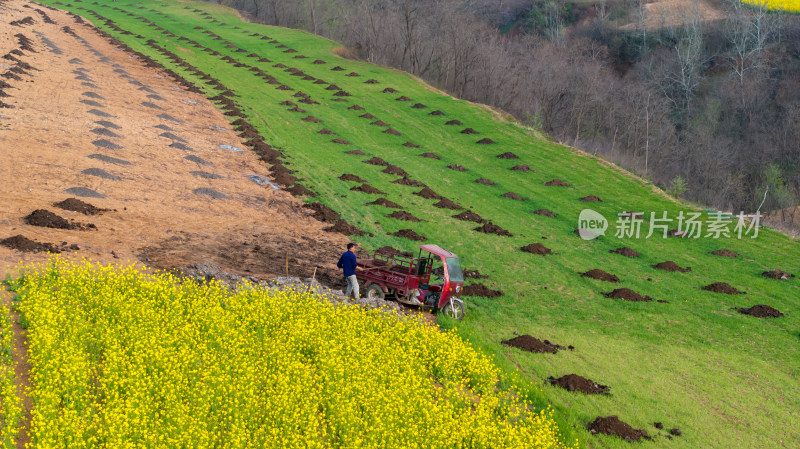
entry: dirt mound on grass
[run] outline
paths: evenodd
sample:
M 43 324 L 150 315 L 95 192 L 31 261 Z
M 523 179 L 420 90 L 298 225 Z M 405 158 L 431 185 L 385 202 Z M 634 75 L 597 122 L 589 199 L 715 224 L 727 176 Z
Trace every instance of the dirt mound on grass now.
M 421 103 L 417 103 L 413 105 L 412 104 L 412 108 L 417 109 L 422 109 L 427 108 L 427 106 Z
M 786 280 L 794 278 L 794 275 L 785 272 L 778 269 L 768 271 L 764 271 L 761 276 L 773 279 L 782 280 Z
M 419 155 L 420 156 L 434 159 L 441 160 L 441 157 L 431 152 L 427 152 Z
M 338 214 L 334 210 L 327 206 L 319 202 L 305 203 L 302 207 L 310 209 L 313 211 L 312 217 L 321 222 L 332 223 L 339 219 Z
M 495 144 L 496 142 L 489 138 L 484 138 L 476 142 L 478 144 Z
M 346 145 L 350 145 L 350 142 L 346 140 L 339 138 L 337 138 L 332 140 L 333 143 L 341 144 Z
M 547 209 L 540 209 L 533 211 L 534 214 L 551 217 L 556 218 L 556 214 L 553 212 Z
M 386 127 L 391 126 L 387 123 L 382 121 L 382 120 L 378 120 L 370 123 L 372 125 L 382 127 Z
M 465 278 L 480 279 L 485 279 L 489 278 L 489 276 L 480 274 L 478 270 L 463 270 L 463 274 Z
M 497 290 L 493 290 L 480 283 L 475 283 L 463 287 L 462 295 L 469 296 L 476 296 L 488 298 L 491 298 L 503 296 L 504 292 Z
M 479 227 L 474 229 L 476 231 L 489 234 L 496 234 L 496 235 L 512 237 L 513 235 L 508 231 L 490 222 L 488 222 L 483 225 Z
M 435 110 L 428 114 L 428 115 L 433 116 L 438 116 L 445 115 L 443 111 L 439 110 Z
M 347 235 L 351 235 L 362 236 L 366 234 L 365 232 L 350 224 L 345 221 L 340 219 L 333 226 L 323 229 L 324 231 L 329 232 L 336 232 L 341 233 Z
M 90 204 L 75 198 L 69 198 L 67 199 L 53 204 L 54 207 L 57 207 L 65 210 L 77 212 L 87 215 L 97 215 L 111 210 L 107 209 L 98 208 Z
M 369 113 L 365 113 L 359 116 L 361 118 L 370 119 L 374 119 L 375 117 L 375 116 Z
M 409 141 L 402 144 L 403 146 L 411 148 L 421 148 L 421 146 Z
M 406 177 L 395 180 L 391 182 L 397 184 L 416 187 L 423 187 L 424 185 L 422 182 L 410 179 Z
M 639 257 L 639 253 L 632 249 L 627 247 L 621 247 L 608 251 L 611 253 L 619 254 L 630 258 L 635 258 Z
M 531 168 L 526 164 L 521 164 L 523 165 L 518 165 L 511 168 L 512 171 L 529 172 L 531 171 Z
M 381 171 L 384 173 L 399 176 L 406 178 L 408 175 L 408 173 L 398 166 L 394 165 L 389 165 L 383 170 Z
M 515 154 L 511 152 L 505 152 L 507 153 L 503 153 L 497 156 L 497 158 L 502 159 L 519 159 L 519 157 Z
M 599 269 L 593 269 L 588 271 L 580 274 L 582 277 L 586 277 L 603 281 L 616 283 L 620 282 L 619 278 L 615 275 L 611 274 Z
M 594 195 L 588 195 L 588 196 L 580 198 L 580 201 L 587 202 L 603 202 L 603 200 L 598 197 Z
M 591 423 L 586 428 L 593 434 L 601 433 L 607 435 L 619 437 L 626 441 L 639 441 L 643 438 L 648 440 L 652 439 L 644 429 L 635 429 L 626 423 L 620 420 L 617 416 L 612 415 L 607 417 L 598 417 Z
M 608 293 L 602 293 L 604 297 L 615 299 L 621 299 L 634 302 L 646 302 L 653 301 L 652 297 L 647 296 L 643 296 L 637 293 L 630 289 L 626 288 L 620 288 Z
M 308 116 L 301 119 L 304 121 L 315 123 L 318 123 L 322 121 L 313 116 Z
M 395 211 L 386 217 L 402 220 L 416 222 L 420 222 L 421 220 L 413 215 L 405 211 Z
M 546 247 L 540 243 L 533 243 L 535 244 L 530 244 L 521 248 L 522 251 L 525 252 L 538 255 L 549 255 L 553 254 L 551 249 Z
M 411 99 L 405 96 L 402 96 L 397 98 L 396 97 L 395 101 L 409 102 L 412 101 Z
M 10 237 L 0 240 L 0 246 L 4 246 L 8 248 L 22 252 L 31 252 L 35 253 L 42 252 L 60 253 L 65 248 L 60 248 L 53 244 L 49 243 L 41 243 L 27 238 L 21 235 L 15 235 L 17 236 Z M 77 245 L 73 245 L 73 249 L 78 249 Z
M 366 183 L 363 184 L 358 186 L 353 187 L 349 190 L 354 191 L 358 191 L 370 194 L 385 194 L 382 191 Z
M 497 186 L 497 184 L 485 178 L 480 178 L 474 181 L 476 182 L 476 183 L 489 186 Z
M 385 129 L 387 130 L 382 131 L 382 133 L 399 136 L 403 134 L 402 133 L 392 128 Z
M 425 236 L 418 234 L 414 231 L 410 229 L 402 229 L 390 235 L 406 238 L 415 241 L 422 241 L 427 240 Z
M 427 199 L 437 199 L 441 200 L 444 199 L 444 198 L 434 192 L 433 190 L 426 186 L 421 190 L 419 192 L 415 192 L 414 195 L 420 196 Z
M 716 282 L 711 284 L 710 284 L 701 288 L 702 290 L 720 293 L 731 294 L 745 294 L 745 291 L 740 291 L 728 284 L 723 282 Z
M 377 157 L 372 158 L 362 162 L 372 165 L 385 166 L 389 166 L 390 164 L 381 158 Z
M 464 208 L 450 200 L 443 197 L 440 201 L 432 205 L 435 207 L 443 209 L 456 210 L 460 210 L 464 209 Z
M 458 120 L 451 120 L 447 122 L 446 121 L 445 125 L 463 125 L 461 124 L 463 123 Z
M 378 80 L 373 79 L 369 79 L 364 82 L 366 84 L 377 84 L 378 82 Z
M 527 199 L 528 198 L 524 198 L 517 194 L 513 192 L 508 192 L 500 196 L 502 196 L 502 197 L 520 201 L 526 201 Z
M 755 305 L 749 308 L 740 308 L 736 310 L 740 313 L 761 318 L 775 318 L 782 317 L 784 314 L 772 307 L 767 305 Z
M 463 134 L 480 134 L 479 132 L 471 128 L 466 128 L 460 132 Z
M 389 256 L 399 256 L 410 257 L 414 254 L 410 252 L 401 251 L 389 246 L 385 246 L 375 250 L 375 253 L 381 254 Z
M 453 216 L 453 218 L 464 221 L 469 221 L 481 224 L 486 223 L 486 220 L 476 213 L 470 211 L 466 211 L 459 214 Z
M 675 272 L 677 271 L 682 272 L 690 272 L 692 267 L 687 267 L 685 268 L 681 267 L 672 261 L 665 261 L 667 262 L 662 262 L 652 266 L 654 268 L 666 271 Z
M 347 154 L 356 155 L 360 155 L 362 156 L 367 154 L 362 151 L 357 149 L 355 150 L 351 150 L 344 153 Z
M 608 386 L 599 384 L 591 380 L 575 374 L 570 374 L 557 378 L 552 377 L 547 378 L 551 385 L 557 386 L 569 391 L 576 391 L 588 394 L 608 394 L 610 389 Z
M 352 174 L 344 174 L 339 177 L 340 180 L 347 181 L 352 181 L 362 183 L 366 182 L 366 181 L 356 175 Z
M 362 110 L 365 108 L 358 105 L 353 105 L 347 108 L 349 110 Z
M 526 351 L 536 353 L 548 353 L 555 354 L 560 350 L 565 350 L 563 346 L 549 342 L 547 339 L 543 341 L 526 334 L 525 335 L 521 335 L 512 339 L 501 341 L 502 344 L 520 349 Z
M 318 130 L 318 134 L 329 135 L 335 135 L 336 133 L 326 128 L 324 128 L 319 131 Z
M 458 164 L 447 164 L 447 166 L 446 167 L 452 170 L 461 172 L 465 172 L 467 169 L 464 167 Z
M 572 185 L 570 184 L 565 182 L 557 178 L 556 178 L 552 180 L 544 183 L 545 186 L 557 186 L 568 187 Z
M 374 201 L 366 203 L 365 205 L 378 205 L 383 206 L 389 208 L 402 209 L 402 206 L 385 198 L 379 198 Z
M 390 87 L 388 87 L 383 90 L 382 89 L 382 93 L 395 93 L 399 92 L 395 89 Z

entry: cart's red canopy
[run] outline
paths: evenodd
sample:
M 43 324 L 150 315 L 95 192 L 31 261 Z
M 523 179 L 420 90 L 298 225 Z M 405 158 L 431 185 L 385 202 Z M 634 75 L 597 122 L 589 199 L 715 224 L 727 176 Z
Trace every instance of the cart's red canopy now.
M 457 257 L 457 255 L 438 246 L 433 244 L 427 244 L 425 245 L 420 245 L 420 248 L 433 254 L 446 258 Z

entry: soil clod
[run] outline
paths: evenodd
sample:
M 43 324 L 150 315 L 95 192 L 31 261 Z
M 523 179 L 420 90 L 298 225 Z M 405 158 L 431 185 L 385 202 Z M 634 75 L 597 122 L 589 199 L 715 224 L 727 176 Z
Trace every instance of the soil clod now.
M 371 202 L 365 203 L 365 205 L 379 205 L 384 207 L 398 209 L 402 209 L 402 206 L 385 198 L 379 198 Z
M 532 212 L 535 214 L 555 218 L 556 218 L 556 214 L 553 212 L 547 209 L 539 209 Z
M 783 280 L 788 280 L 796 277 L 792 274 L 790 274 L 778 269 L 768 271 L 763 271 L 762 276 L 772 279 Z
M 649 302 L 654 300 L 648 296 L 643 296 L 637 293 L 630 289 L 626 288 L 619 288 L 621 289 L 616 289 L 608 293 L 603 293 L 603 296 L 614 299 L 622 299 L 627 301 L 638 302 Z
M 641 429 L 635 429 L 628 424 L 620 420 L 617 416 L 612 415 L 607 417 L 598 417 L 586 427 L 593 434 L 601 433 L 607 435 L 619 437 L 627 441 L 638 441 L 644 438 L 650 440 L 651 438 L 645 430 Z
M 390 214 L 386 217 L 402 220 L 416 222 L 420 222 L 421 220 L 413 215 L 405 211 L 395 211 Z
M 526 164 L 521 164 L 523 165 L 518 165 L 511 168 L 512 171 L 529 172 L 531 171 L 531 168 Z
M 619 278 L 615 275 L 611 274 L 599 269 L 593 269 L 588 271 L 580 274 L 582 277 L 586 277 L 603 281 L 616 283 L 620 282 Z
M 599 384 L 591 380 L 575 374 L 569 374 L 556 378 L 552 377 L 547 378 L 551 385 L 557 386 L 569 391 L 576 391 L 588 394 L 609 394 L 610 389 L 608 386 Z
M 90 204 L 75 198 L 69 198 L 59 202 L 54 203 L 53 206 L 70 211 L 78 212 L 87 215 L 97 215 L 110 210 L 107 209 L 98 208 Z
M 520 249 L 524 252 L 539 255 L 549 255 L 553 254 L 552 250 L 546 247 L 540 243 L 530 244 L 525 246 Z
M 422 241 L 427 240 L 425 236 L 418 234 L 414 231 L 410 229 L 402 229 L 390 235 L 406 238 L 415 241 Z
M 497 184 L 485 178 L 480 178 L 474 181 L 476 182 L 476 183 L 489 186 L 497 186 Z
M 441 157 L 438 155 L 434 153 L 430 152 L 426 152 L 419 155 L 420 156 L 434 159 L 441 160 Z
M 471 211 L 465 211 L 461 213 L 453 216 L 453 218 L 464 221 L 469 221 L 481 224 L 486 223 L 486 220 L 476 213 Z
M 508 340 L 501 341 L 502 344 L 520 349 L 526 351 L 536 353 L 548 353 L 555 354 L 560 350 L 566 349 L 563 346 L 549 342 L 547 339 L 543 341 L 530 335 L 524 334 Z
M 652 266 L 654 268 L 666 271 L 674 272 L 678 271 L 679 272 L 690 272 L 692 267 L 681 267 L 672 261 L 665 261 L 667 262 L 662 262 Z
M 509 237 L 514 236 L 510 232 L 502 228 L 501 227 L 490 222 L 488 222 L 483 225 L 474 229 L 476 231 L 489 234 L 494 234 L 502 236 L 507 236 Z
M 557 178 L 556 178 L 552 180 L 544 183 L 545 186 L 555 186 L 568 187 L 572 185 L 570 184 L 565 182 Z
M 627 247 L 621 247 L 608 251 L 611 253 L 619 254 L 629 258 L 637 258 L 639 257 L 639 253 L 632 249 Z
M 602 202 L 604 201 L 600 198 L 594 195 L 588 195 L 588 196 L 580 198 L 580 201 L 587 202 Z
M 783 316 L 784 314 L 772 307 L 767 305 L 755 305 L 749 308 L 739 308 L 736 310 L 740 313 L 760 318 L 778 318 Z
M 720 293 L 731 294 L 745 294 L 745 291 L 740 291 L 728 284 L 723 282 L 716 282 L 703 287 L 702 286 L 702 290 Z
M 502 296 L 505 294 L 501 291 L 491 289 L 484 285 L 480 283 L 474 283 L 469 285 L 464 286 L 462 294 L 466 296 L 475 296 L 489 298 L 493 298 Z

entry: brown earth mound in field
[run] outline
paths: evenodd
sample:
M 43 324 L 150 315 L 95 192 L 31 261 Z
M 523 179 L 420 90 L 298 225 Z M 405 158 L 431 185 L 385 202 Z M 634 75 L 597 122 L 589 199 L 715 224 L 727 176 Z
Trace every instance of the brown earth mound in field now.
M 726 257 L 735 258 L 739 256 L 739 254 L 733 251 L 725 249 L 723 249 L 719 250 L 711 251 L 710 254 L 719 256 L 724 257 Z
M 389 166 L 390 164 L 381 158 L 377 157 L 372 158 L 362 162 L 367 164 L 374 165 L 385 166 Z
M 489 186 L 497 186 L 497 184 L 485 178 L 480 178 L 474 181 L 476 182 L 476 183 Z
M 463 270 L 463 274 L 465 278 L 478 279 L 485 279 L 489 278 L 489 276 L 480 274 L 478 270 Z
M 353 187 L 349 190 L 354 191 L 358 191 L 370 194 L 385 194 L 382 191 L 366 183 L 363 184 L 358 186 Z
M 626 441 L 639 441 L 642 439 L 650 440 L 651 438 L 645 430 L 633 428 L 625 422 L 619 420 L 617 416 L 612 415 L 607 417 L 598 417 L 586 427 L 593 434 L 599 433 L 612 436 L 616 436 Z
M 340 180 L 347 181 L 352 181 L 362 183 L 367 182 L 358 176 L 353 174 L 344 174 L 339 177 Z
M 539 255 L 549 255 L 553 254 L 551 249 L 546 247 L 540 243 L 530 244 L 525 246 L 520 249 L 524 252 Z
M 381 92 L 384 93 L 397 93 L 398 91 L 393 88 L 389 87 L 387 87 Z
M 557 186 L 568 187 L 572 185 L 570 184 L 565 182 L 557 178 L 556 178 L 552 180 L 544 183 L 544 185 L 549 186 Z
M 687 267 L 685 268 L 681 267 L 672 261 L 665 261 L 667 262 L 662 262 L 652 266 L 654 268 L 666 271 L 675 272 L 677 271 L 682 272 L 690 272 L 692 267 Z
M 378 82 L 378 80 L 373 79 L 369 79 L 364 82 L 366 84 L 377 84 Z
M 519 156 L 511 152 L 505 152 L 507 153 L 503 153 L 497 156 L 497 158 L 502 159 L 519 159 Z
M 486 220 L 481 217 L 478 214 L 471 211 L 466 211 L 459 214 L 453 216 L 453 218 L 464 221 L 469 221 L 482 224 L 482 223 L 486 223 Z
M 608 293 L 603 293 L 603 296 L 614 299 L 621 299 L 634 302 L 646 302 L 653 301 L 652 297 L 647 296 L 643 296 L 637 293 L 630 289 L 626 288 L 620 288 Z
M 559 377 L 560 378 L 549 377 L 548 380 L 550 384 L 564 389 L 568 391 L 576 391 L 588 394 L 601 394 L 605 395 L 609 393 L 610 388 L 608 386 L 599 384 L 591 380 L 575 374 L 569 374 Z
M 381 132 L 383 133 L 398 136 L 402 135 L 402 133 L 392 128 L 389 128 Z
M 433 116 L 438 116 L 445 115 L 443 111 L 437 110 L 435 110 L 428 114 L 428 115 Z
M 79 230 L 96 229 L 95 225 L 90 223 L 88 224 L 79 223 L 65 219 L 45 209 L 38 209 L 22 219 L 26 224 L 34 226 L 58 229 Z
M 745 291 L 740 291 L 728 284 L 723 282 L 716 282 L 703 287 L 702 286 L 702 290 L 720 293 L 731 294 L 745 294 Z
M 397 101 L 408 102 L 412 101 L 411 99 L 405 96 L 402 96 L 395 99 Z
M 365 205 L 378 205 L 389 208 L 402 209 L 402 206 L 385 198 L 379 198 L 371 202 L 366 203 Z
M 409 141 L 402 144 L 403 146 L 413 148 L 421 148 L 421 146 Z
M 580 274 L 582 277 L 586 277 L 603 281 L 616 283 L 620 282 L 619 278 L 615 275 L 611 274 L 599 269 L 593 269 L 588 271 Z
M 540 209 L 533 211 L 534 214 L 551 217 L 556 218 L 556 214 L 553 212 L 547 209 Z
M 350 224 L 344 220 L 340 219 L 332 226 L 324 229 L 323 230 L 327 232 L 339 233 L 347 235 L 351 235 L 362 236 L 366 234 L 365 232 Z
M 560 350 L 566 349 L 563 346 L 549 342 L 547 339 L 543 341 L 529 335 L 525 334 L 508 340 L 501 341 L 502 344 L 520 349 L 528 352 L 539 353 L 548 353 L 555 354 Z
M 621 247 L 608 251 L 611 253 L 619 254 L 630 258 L 635 258 L 639 257 L 639 253 L 632 249 L 627 247 Z
M 427 152 L 419 155 L 420 156 L 434 159 L 441 160 L 441 157 L 431 152 Z
M 496 142 L 489 138 L 484 138 L 476 142 L 478 144 L 495 144 Z
M 523 165 L 518 165 L 511 168 L 512 171 L 529 172 L 531 171 L 531 168 L 526 164 L 521 164 Z
M 458 120 L 451 120 L 447 122 L 446 121 L 445 125 L 463 125 L 461 124 L 463 123 Z
M 27 238 L 21 235 L 17 235 L 0 240 L 0 245 L 8 248 L 22 252 L 30 252 L 35 253 L 42 252 L 59 253 L 65 250 L 65 248 L 60 248 L 52 243 L 41 243 Z M 77 245 L 73 245 L 74 249 L 78 249 Z
M 460 132 L 463 134 L 480 134 L 479 132 L 471 128 L 466 128 Z
M 350 145 L 350 142 L 346 140 L 338 138 L 337 139 L 333 139 L 332 142 L 334 143 L 346 145 Z
M 338 214 L 334 210 L 327 206 L 319 202 L 314 202 L 310 203 L 307 203 L 303 205 L 304 208 L 311 209 L 313 212 L 312 217 L 317 220 L 321 222 L 328 223 L 332 223 L 339 219 Z
M 440 195 L 436 194 L 433 190 L 426 186 L 421 190 L 419 192 L 415 192 L 414 195 L 420 196 L 427 199 L 444 199 Z
M 361 118 L 369 119 L 373 119 L 376 117 L 370 113 L 365 113 L 359 116 Z
M 440 201 L 432 205 L 435 207 L 443 209 L 456 210 L 460 210 L 464 209 L 463 207 L 446 198 L 442 198 Z
M 476 296 L 488 298 L 493 298 L 503 296 L 504 292 L 497 290 L 493 290 L 480 283 L 472 283 L 474 284 L 467 285 L 463 287 L 462 295 L 467 296 Z
M 313 116 L 308 116 L 301 119 L 304 121 L 315 123 L 318 123 L 322 121 Z
M 362 156 L 367 154 L 362 151 L 357 149 L 355 150 L 346 151 L 345 154 L 357 155 L 361 155 Z
M 370 123 L 370 124 L 375 126 L 386 127 L 391 126 L 387 123 L 382 121 L 382 120 L 378 120 Z
M 384 173 L 399 176 L 400 176 L 404 178 L 408 176 L 408 173 L 404 170 L 398 166 L 389 164 L 391 165 L 385 166 L 387 167 L 381 171 Z
M 347 108 L 349 110 L 362 110 L 365 108 L 358 105 L 353 105 Z
M 787 280 L 796 277 L 792 274 L 790 274 L 778 269 L 768 271 L 763 271 L 762 276 L 772 279 L 783 280 Z
M 375 253 L 381 254 L 389 256 L 399 256 L 410 257 L 414 254 L 410 252 L 401 251 L 389 246 L 385 246 L 377 249 Z
M 327 135 L 335 135 L 336 133 L 326 128 L 324 128 L 317 132 L 320 134 Z
M 415 241 L 422 241 L 427 240 L 425 236 L 418 234 L 414 231 L 410 229 L 402 229 L 390 235 L 406 238 Z
M 590 195 L 585 197 L 580 198 L 580 201 L 587 202 L 603 202 L 603 200 L 598 197 L 594 195 Z
M 391 182 L 397 184 L 416 187 L 422 187 L 425 185 L 419 181 L 413 180 L 406 177 L 395 180 Z
M 522 197 L 516 193 L 512 192 L 507 192 L 507 193 L 500 195 L 503 197 L 515 200 L 521 201 L 525 201 L 528 199 Z
M 489 234 L 494 234 L 502 236 L 506 236 L 511 237 L 512 235 L 510 232 L 502 228 L 501 227 L 490 222 L 488 222 L 483 225 L 479 227 L 474 229 L 476 231 Z
M 466 168 L 460 165 L 456 164 L 447 164 L 447 168 L 448 168 L 455 171 L 464 172 L 467 170 Z
M 402 220 L 416 222 L 420 222 L 421 220 L 413 215 L 405 211 L 395 211 L 390 214 L 386 217 Z
M 778 318 L 783 316 L 784 314 L 772 307 L 767 305 L 755 305 L 749 308 L 740 308 L 736 310 L 740 313 L 761 318 Z
M 69 198 L 59 202 L 54 203 L 53 206 L 70 211 L 78 212 L 87 215 L 97 215 L 111 210 L 107 209 L 98 208 L 90 204 L 75 198 Z

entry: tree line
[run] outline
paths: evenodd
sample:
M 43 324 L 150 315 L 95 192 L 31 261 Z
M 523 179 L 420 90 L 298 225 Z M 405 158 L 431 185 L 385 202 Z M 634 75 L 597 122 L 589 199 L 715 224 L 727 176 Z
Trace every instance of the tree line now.
M 646 177 L 675 194 L 721 210 L 754 212 L 768 191 L 762 212 L 784 210 L 797 205 L 800 191 L 800 16 L 773 12 L 762 6 L 746 6 L 735 0 L 724 3 L 720 17 L 707 21 L 696 0 L 676 23 L 654 25 L 643 0 L 626 0 L 590 4 L 547 0 L 219 0 L 262 23 L 307 30 L 343 43 L 360 59 L 405 70 L 458 97 L 487 104 L 513 114 L 522 123 L 543 131 L 561 142 L 601 156 Z M 793 214 L 783 214 L 784 220 L 794 220 Z

